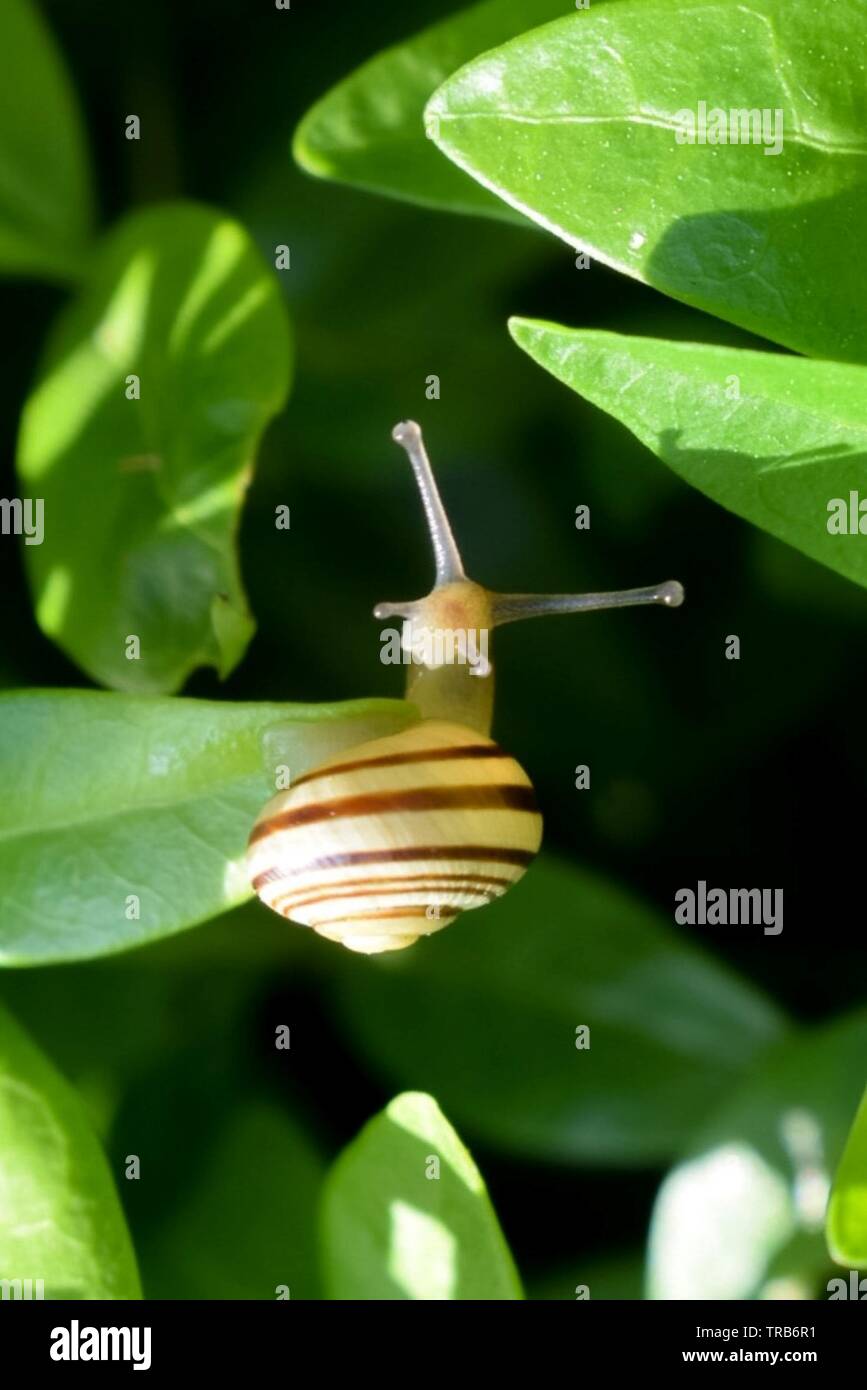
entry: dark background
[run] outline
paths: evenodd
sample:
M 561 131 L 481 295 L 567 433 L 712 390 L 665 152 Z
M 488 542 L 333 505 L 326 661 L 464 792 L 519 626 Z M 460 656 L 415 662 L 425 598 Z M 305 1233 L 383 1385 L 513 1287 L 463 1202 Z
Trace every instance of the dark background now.
M 442 5 L 295 3 L 287 15 L 264 0 L 156 0 L 125 6 L 55 0 L 42 5 L 71 71 L 86 116 L 103 225 L 141 204 L 184 195 L 237 214 L 271 260 L 276 243 L 290 244 L 293 268 L 280 276 L 294 322 L 297 376 L 288 409 L 268 432 L 242 525 L 242 569 L 259 630 L 246 659 L 222 688 L 211 673 L 198 673 L 185 693 L 236 699 L 328 700 L 400 692 L 400 674 L 380 664 L 374 602 L 424 592 L 433 568 L 408 470 L 388 435 L 398 418 L 421 420 L 470 574 L 497 589 L 556 590 L 630 587 L 676 576 L 687 588 L 683 610 L 599 614 L 507 628 L 498 638 L 497 736 L 533 776 L 546 819 L 546 842 L 634 889 L 672 918 L 674 889 L 697 882 L 784 887 L 786 915 L 783 936 L 710 928 L 695 933 L 803 1020 L 825 1018 L 863 999 L 862 831 L 867 679 L 861 591 L 725 512 L 682 483 L 621 428 L 542 373 L 509 341 L 504 322 L 511 313 L 658 336 L 747 345 L 756 340 L 598 266 L 578 272 L 570 248 L 535 230 L 430 212 L 307 178 L 291 163 L 290 136 L 305 108 L 366 57 L 442 15 Z M 576 1226 L 590 1253 L 640 1245 L 659 1174 L 576 1173 L 514 1163 L 474 1145 L 521 1269 L 531 1277 L 573 1255 Z M 260 1066 L 274 1067 L 271 1025 L 289 1015 L 319 1041 L 295 1059 L 295 1097 L 328 1147 L 337 1149 L 388 1096 L 331 1023 L 325 994 L 279 970 L 257 990 L 248 1035 L 260 1039 Z M 5 283 L 0 404 L 6 495 L 14 495 L 12 461 L 18 412 L 63 293 L 37 284 Z M 85 685 L 86 681 L 35 628 L 18 552 L 1 548 L 7 685 Z M 201 1076 L 233 1064 L 212 1036 L 185 1039 Z M 179 1130 L 209 1123 L 203 1085 L 197 1112 L 178 1094 Z M 292 532 L 275 532 L 272 508 L 283 501 L 292 507 Z M 148 138 L 127 143 L 123 117 L 139 113 Z M 590 764 L 592 792 L 575 792 L 573 768 Z M 574 531 L 576 504 L 591 506 L 591 531 Z M 441 376 L 441 400 L 424 399 L 427 374 Z M 725 638 L 740 635 L 741 661 L 724 658 Z M 173 1057 L 165 1074 L 178 1075 L 184 1058 Z

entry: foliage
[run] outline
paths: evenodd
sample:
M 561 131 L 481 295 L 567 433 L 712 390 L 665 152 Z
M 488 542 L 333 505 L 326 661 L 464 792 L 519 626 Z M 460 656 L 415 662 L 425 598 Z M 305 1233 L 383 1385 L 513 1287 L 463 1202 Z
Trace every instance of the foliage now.
M 867 369 L 834 362 L 813 362 L 808 359 L 575 330 L 515 319 L 510 326 L 514 338 L 534 359 L 583 396 L 616 416 L 683 479 L 726 507 L 858 583 L 867 585 L 867 561 L 857 541 L 828 528 L 838 497 L 848 519 L 850 496 L 863 479 L 867 440 Z
M 175 691 L 197 665 L 210 663 L 225 677 L 242 657 L 253 630 L 241 584 L 235 548 L 238 515 L 258 440 L 267 421 L 286 400 L 290 351 L 284 308 L 272 277 L 245 233 L 233 220 L 192 204 L 172 204 L 131 215 L 94 253 L 84 288 L 52 333 L 39 379 L 23 410 L 18 463 L 24 494 L 42 497 L 48 518 L 45 540 L 26 550 L 38 623 L 92 678 L 117 689 L 150 693 Z M 137 656 L 130 660 L 129 633 L 139 640 Z
M 5 889 L 0 921 L 0 961 L 11 966 L 81 958 L 123 950 L 209 919 L 251 896 L 243 864 L 248 833 L 275 780 L 264 777 L 262 738 L 279 731 L 282 760 L 294 775 L 348 746 L 401 727 L 401 704 L 362 700 L 332 707 L 158 699 L 81 691 L 26 691 L 0 695 L 0 755 L 4 781 L 18 790 L 0 814 L 0 863 Z
M 337 1160 L 328 1180 L 323 1207 L 323 1252 L 330 1298 L 346 1299 L 513 1299 L 522 1297 L 517 1274 L 480 1175 L 470 1155 L 432 1097 L 418 1092 L 398 1095 Z
M 867 1036 L 867 1015 L 863 1011 L 781 1045 L 695 1135 L 682 1162 L 673 1169 L 660 1190 L 652 1223 L 648 1264 L 649 1297 L 659 1298 L 819 1297 L 830 1265 L 822 1229 L 830 1179 L 842 1150 L 849 1121 L 860 1090 L 860 1072 Z
M 857 1112 L 841 1159 L 838 1166 L 829 1202 L 826 1225 L 829 1249 L 835 1260 L 844 1266 L 862 1268 L 867 1267 L 867 1094 L 864 1095 Z
M 596 0 L 585 10 L 539 0 L 489 0 L 443 17 L 437 5 L 382 6 L 341 37 L 311 7 L 246 15 L 230 0 L 214 8 L 203 60 L 200 18 L 163 4 L 132 13 L 8 0 L 0 15 L 0 264 L 11 334 L 0 384 L 10 469 L 4 488 L 45 502 L 42 544 L 1 540 L 8 623 L 0 667 L 0 966 L 0 1114 L 0 1277 L 44 1278 L 52 1297 L 504 1299 L 640 1296 L 639 1248 L 650 1229 L 643 1293 L 649 1298 L 824 1296 L 832 1263 L 865 1265 L 863 948 L 835 886 L 861 860 L 857 805 L 865 777 L 862 537 L 828 527 L 830 499 L 858 500 L 864 451 L 867 280 L 852 244 L 864 214 L 864 5 L 841 0 L 817 23 L 807 1 Z M 546 854 L 507 898 L 391 960 L 354 959 L 253 905 L 241 862 L 248 831 L 284 764 L 292 773 L 416 718 L 379 656 L 371 606 L 424 584 L 419 519 L 386 435 L 406 415 L 423 421 L 470 569 L 503 590 L 624 588 L 670 572 L 687 582 L 683 613 L 612 614 L 498 639 L 498 739 L 530 769 L 546 819 Z M 675 884 L 785 882 L 783 937 L 676 927 L 670 909 Z M 679 143 L 684 108 L 756 104 L 784 112 L 781 151 Z M 725 633 L 742 635 L 743 660 L 724 662 Z M 592 791 L 575 789 L 575 764 L 592 765 Z M 141 112 L 141 139 L 124 138 L 127 111 Z M 591 506 L 592 530 L 574 528 L 577 504 Z M 105 225 L 94 231 L 92 176 Z M 250 60 L 238 69 L 235 22 Z M 196 51 L 195 83 L 179 55 Z
M 92 215 L 88 159 L 81 119 L 70 79 L 47 26 L 31 0 L 6 0 L 0 22 L 2 78 L 0 82 L 0 165 L 0 270 L 6 273 L 42 275 L 63 280 L 75 278 L 83 268 Z
M 444 80 L 464 62 L 528 28 L 562 16 L 562 0 L 489 0 L 460 12 L 376 56 L 338 84 L 310 109 L 298 127 L 293 144 L 293 155 L 308 172 L 419 202 L 426 206 L 509 217 L 511 211 L 457 173 L 436 156 L 422 122 L 425 104 Z
M 5 1012 L 0 1010 L 0 1148 L 3 1181 L 0 1185 L 0 1267 L 6 1280 L 42 1281 L 44 1298 L 139 1298 L 140 1292 L 135 1258 L 110 1172 L 76 1094 Z
M 412 952 L 364 978 L 352 960 L 344 965 L 338 987 L 340 1008 L 353 1038 L 385 1077 L 403 1082 L 413 1077 L 431 1089 L 472 1134 L 507 1152 L 552 1160 L 640 1165 L 671 1158 L 714 1105 L 784 1028 L 771 1003 L 701 953 L 679 941 L 647 907 L 592 874 L 549 860 L 537 863 L 523 884 L 459 930 L 444 934 L 440 950 Z
M 427 118 L 440 149 L 484 186 L 570 244 L 675 296 L 800 351 L 847 360 L 865 361 L 865 283 L 859 264 L 836 255 L 867 211 L 867 194 L 861 168 L 867 100 L 860 65 L 867 18 L 859 0 L 840 0 L 817 31 L 811 0 L 758 0 L 735 11 L 727 0 L 700 0 L 686 9 L 675 0 L 604 1 L 479 56 L 448 79 L 428 103 Z M 728 157 L 723 144 L 678 142 L 680 112 L 693 110 L 700 95 L 711 108 L 754 109 L 758 92 L 763 110 L 783 113 L 782 149 L 776 150 L 774 124 L 764 147 Z

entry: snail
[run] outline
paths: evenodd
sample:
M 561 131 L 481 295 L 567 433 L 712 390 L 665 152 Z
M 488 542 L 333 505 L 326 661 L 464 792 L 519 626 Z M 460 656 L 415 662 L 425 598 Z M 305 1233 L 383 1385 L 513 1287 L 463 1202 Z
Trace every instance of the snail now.
M 444 927 L 461 912 L 486 905 L 520 879 L 541 845 L 542 821 L 529 777 L 519 764 L 492 740 L 493 672 L 486 651 L 491 629 L 525 617 L 645 604 L 677 607 L 683 602 L 683 586 L 671 580 L 652 588 L 583 595 L 498 594 L 467 578 L 416 422 L 408 421 L 396 425 L 392 436 L 409 456 L 423 504 L 435 558 L 435 584 L 428 596 L 412 602 L 377 604 L 375 618 L 403 618 L 401 647 L 409 660 L 406 696 L 420 710 L 421 720 L 399 733 L 368 741 L 328 760 L 273 796 L 254 823 L 246 861 L 254 890 L 269 908 L 355 951 L 370 954 L 401 949 Z

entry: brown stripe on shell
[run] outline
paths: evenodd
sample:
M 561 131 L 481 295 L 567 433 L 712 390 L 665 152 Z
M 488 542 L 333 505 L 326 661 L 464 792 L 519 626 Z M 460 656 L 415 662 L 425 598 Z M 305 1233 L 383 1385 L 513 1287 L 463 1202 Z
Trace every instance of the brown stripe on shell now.
M 337 764 L 326 765 L 303 775 L 291 782 L 292 789 L 323 777 L 347 773 L 361 769 L 387 767 L 430 761 L 442 761 L 455 759 L 498 758 L 510 758 L 496 743 L 480 744 L 455 745 L 444 748 L 423 749 L 382 755 L 366 759 L 362 758 Z
M 348 922 L 365 924 L 388 919 L 398 919 L 410 917 L 422 917 L 431 920 L 451 919 L 459 915 L 460 909 L 440 908 L 431 916 L 426 906 L 406 906 L 392 908 L 380 909 L 370 912 L 355 914 L 345 917 L 326 919 L 316 923 L 316 929 L 330 929 L 335 925 Z
M 427 879 L 414 883 L 404 878 L 398 878 L 373 880 L 361 887 L 357 886 L 349 891 L 333 891 L 347 887 L 346 882 L 336 881 L 331 888 L 318 892 L 313 896 L 276 897 L 271 905 L 278 911 L 287 912 L 339 899 L 359 899 L 372 896 L 394 896 L 406 892 L 410 894 L 431 893 L 443 893 L 443 885 Z M 512 886 L 512 880 L 496 880 L 500 887 L 499 891 L 480 886 L 470 878 L 455 875 L 450 877 L 458 880 L 461 886 L 457 887 L 453 881 L 449 886 L 457 893 L 484 898 L 490 900 L 502 895 L 506 888 Z M 321 890 L 324 885 L 317 885 Z
M 252 878 L 251 882 L 254 892 L 259 893 L 261 889 L 271 883 L 280 881 L 287 876 L 278 868 L 272 867 L 263 871 Z
M 330 881 L 330 887 L 339 889 L 399 885 L 418 891 L 417 885 L 432 886 L 438 889 L 443 885 L 468 884 L 489 886 L 504 889 L 513 885 L 514 879 L 468 872 L 464 873 L 425 873 L 405 875 L 393 875 L 374 878 L 350 879 L 335 879 Z M 321 880 L 290 892 L 286 898 L 276 900 L 284 902 L 308 893 L 313 889 L 319 890 L 329 887 L 329 882 Z M 268 870 L 268 883 L 280 877 L 279 871 Z M 261 874 L 260 878 L 265 879 L 267 874 Z
M 270 882 L 287 880 L 305 873 L 326 869 L 378 863 L 383 864 L 431 860 L 462 861 L 510 864 L 525 868 L 535 859 L 536 852 L 496 846 L 462 845 L 443 845 L 393 848 L 365 851 L 352 851 L 323 856 L 288 871 L 274 868 L 265 871 L 254 880 L 254 889 L 259 880 Z
M 255 825 L 249 840 L 250 845 L 275 832 L 324 820 L 332 821 L 339 818 L 386 814 L 390 812 L 407 813 L 446 809 L 485 809 L 537 813 L 537 805 L 532 786 L 517 784 L 466 784 L 457 786 L 391 790 L 346 796 L 287 810 Z

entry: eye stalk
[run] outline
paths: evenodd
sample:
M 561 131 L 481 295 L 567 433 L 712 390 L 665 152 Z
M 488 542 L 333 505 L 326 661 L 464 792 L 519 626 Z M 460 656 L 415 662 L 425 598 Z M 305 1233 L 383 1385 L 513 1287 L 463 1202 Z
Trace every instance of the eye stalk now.
M 489 734 L 493 707 L 493 669 L 487 654 L 491 629 L 523 618 L 655 604 L 675 609 L 684 602 L 684 587 L 673 579 L 654 586 L 611 592 L 572 595 L 500 594 L 486 589 L 468 578 L 427 455 L 419 425 L 412 420 L 396 424 L 391 436 L 407 452 L 422 500 L 435 560 L 435 583 L 429 594 L 415 601 L 379 603 L 373 610 L 376 619 L 403 618 L 402 648 L 410 657 L 406 697 L 420 707 L 423 718 L 450 719 Z
M 449 520 L 441 499 L 419 426 L 414 420 L 397 423 L 392 432 L 392 438 L 406 451 L 416 479 L 425 512 L 434 553 L 436 568 L 435 587 L 465 580 L 466 576 L 460 554 L 452 532 Z
M 685 597 L 683 587 L 678 581 L 668 580 L 656 586 L 619 591 L 578 595 L 537 595 L 531 594 L 509 595 L 492 594 L 493 617 L 495 626 L 529 617 L 655 604 L 673 608 L 681 606 Z

